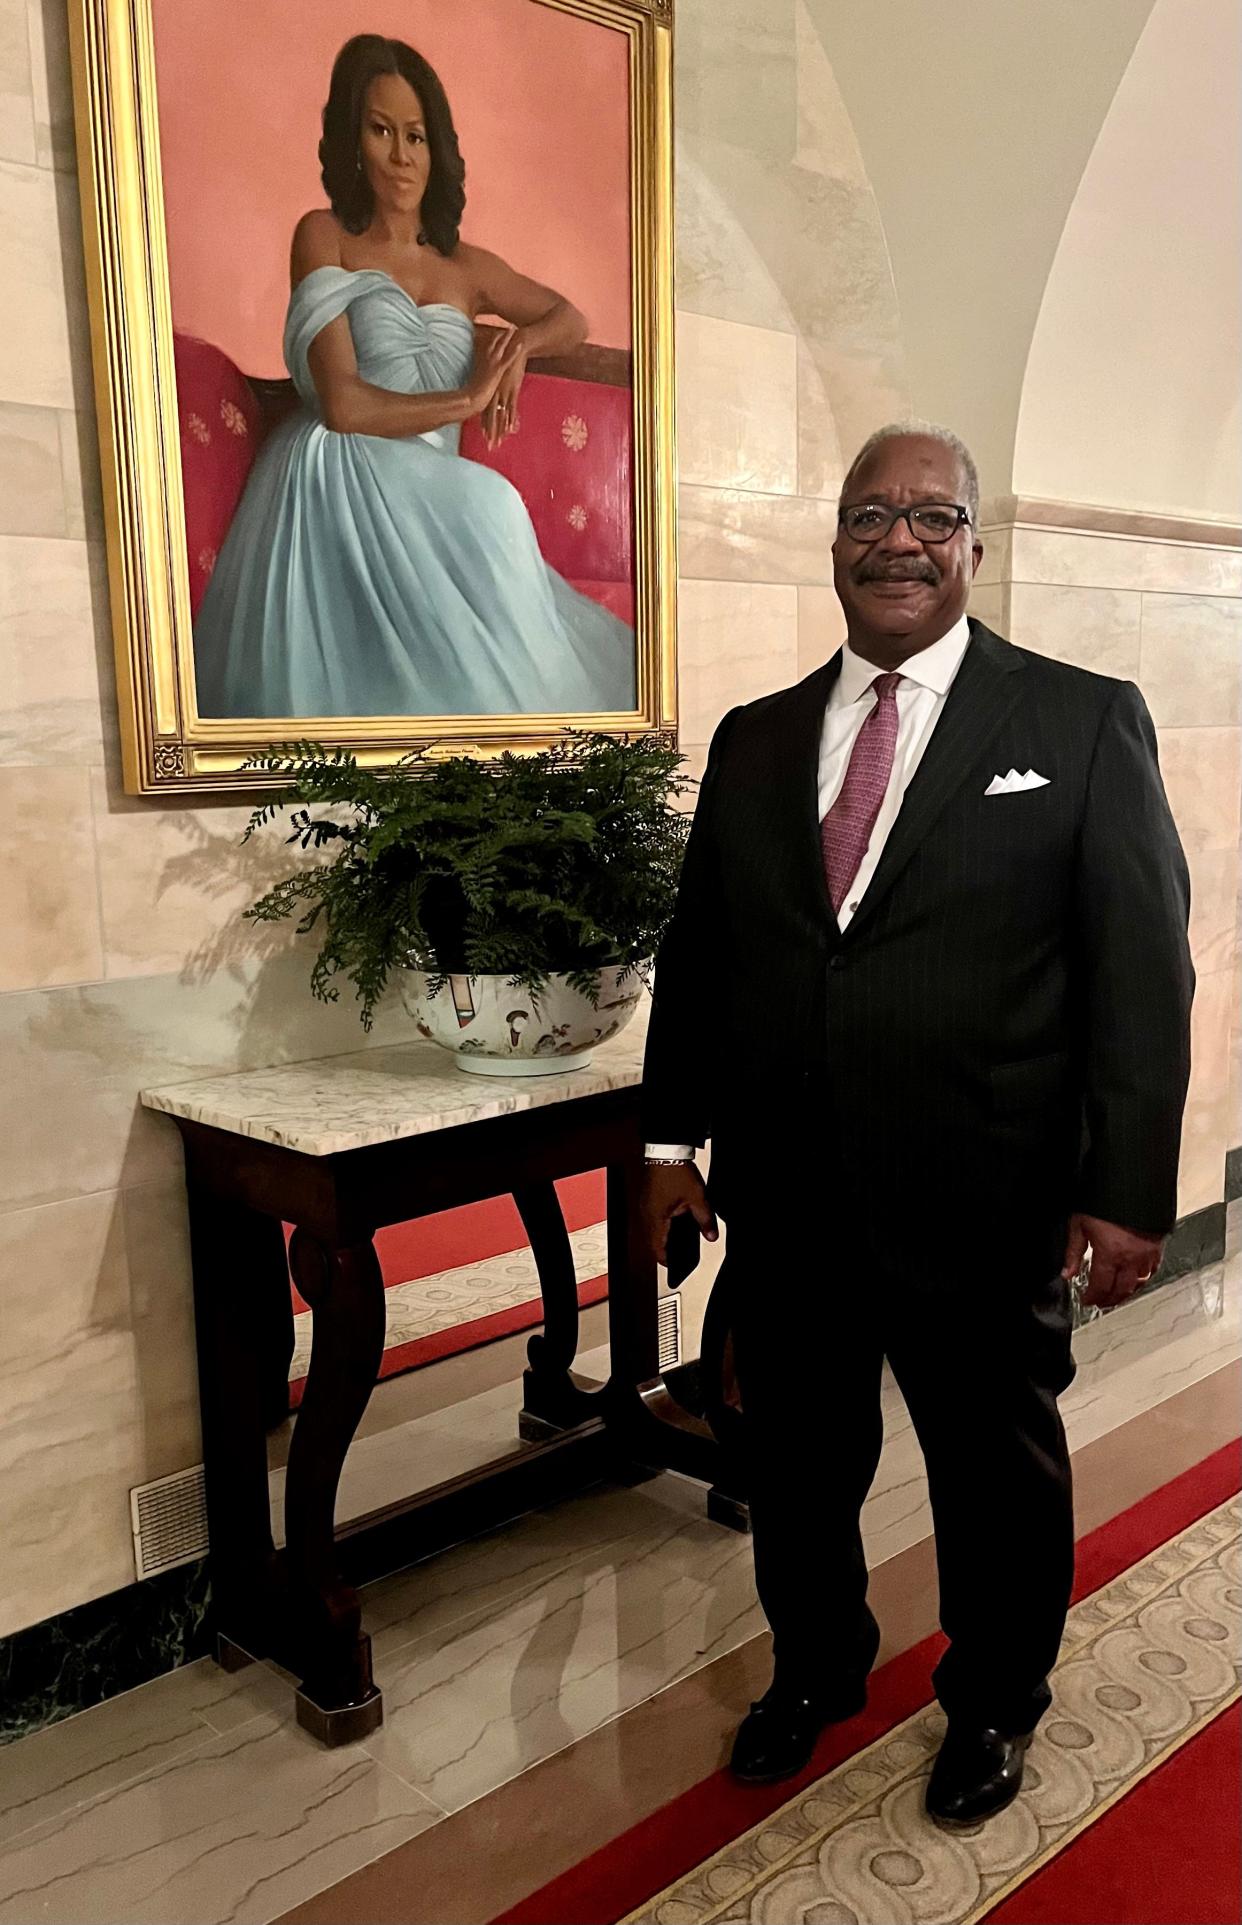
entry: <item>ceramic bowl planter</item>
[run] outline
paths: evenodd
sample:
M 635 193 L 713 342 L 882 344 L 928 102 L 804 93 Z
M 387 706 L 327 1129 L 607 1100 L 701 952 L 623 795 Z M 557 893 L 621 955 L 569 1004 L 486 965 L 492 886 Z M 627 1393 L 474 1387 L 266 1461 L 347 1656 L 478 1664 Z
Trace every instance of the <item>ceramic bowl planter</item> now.
M 401 972 L 401 994 L 420 1034 L 452 1053 L 459 1068 L 472 1073 L 509 1076 L 563 1073 L 588 1066 L 595 1048 L 618 1034 L 629 1021 L 645 992 L 651 964 L 641 963 L 627 967 L 600 969 L 598 1001 L 594 1003 L 563 975 L 552 975 L 536 997 L 502 975 L 450 975 L 436 995 L 429 994 L 430 975 L 410 967 Z

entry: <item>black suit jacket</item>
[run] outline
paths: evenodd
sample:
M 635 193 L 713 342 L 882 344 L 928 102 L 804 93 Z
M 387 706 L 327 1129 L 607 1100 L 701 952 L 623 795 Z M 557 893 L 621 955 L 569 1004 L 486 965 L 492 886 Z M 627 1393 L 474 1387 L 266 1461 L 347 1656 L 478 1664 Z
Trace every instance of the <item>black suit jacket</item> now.
M 841 656 L 794 687 L 730 712 L 715 734 L 688 845 L 677 909 L 658 959 L 644 1080 L 646 1140 L 712 1143 L 711 1195 L 723 1215 L 783 1208 L 792 1182 L 807 1184 L 829 1240 L 848 1232 L 850 1254 L 934 1286 L 995 1276 L 998 1267 L 1049 1276 L 1060 1264 L 1066 1218 L 1075 1208 L 1147 1233 L 1167 1232 L 1175 1217 L 1179 1139 L 1189 1068 L 1188 874 L 1160 777 L 1151 719 L 1136 687 L 1021 651 L 972 620 L 971 642 L 858 913 L 841 934 L 825 890 L 816 791 L 822 721 Z M 1049 778 L 1039 789 L 986 797 L 989 780 L 1013 767 Z

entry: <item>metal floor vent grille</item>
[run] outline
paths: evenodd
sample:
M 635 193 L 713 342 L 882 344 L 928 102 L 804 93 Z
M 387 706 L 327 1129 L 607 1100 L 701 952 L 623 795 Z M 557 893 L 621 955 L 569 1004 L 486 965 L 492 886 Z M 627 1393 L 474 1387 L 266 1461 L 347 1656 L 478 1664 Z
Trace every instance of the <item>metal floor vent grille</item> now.
M 130 1497 L 136 1571 L 140 1580 L 174 1568 L 205 1554 L 208 1548 L 203 1466 L 199 1465 L 131 1490 Z
M 658 1367 L 662 1373 L 678 1366 L 681 1359 L 681 1298 L 672 1294 L 663 1294 L 658 1301 Z

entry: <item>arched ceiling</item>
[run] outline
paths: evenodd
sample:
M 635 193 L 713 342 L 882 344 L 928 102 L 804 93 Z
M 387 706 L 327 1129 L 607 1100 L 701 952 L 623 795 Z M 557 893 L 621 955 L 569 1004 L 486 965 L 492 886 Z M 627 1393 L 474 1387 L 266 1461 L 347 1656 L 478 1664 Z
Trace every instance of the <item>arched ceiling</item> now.
M 896 292 L 906 376 L 914 409 L 957 429 L 975 447 L 986 495 L 1011 492 L 1017 419 L 1027 357 L 1046 285 L 1070 207 L 1122 76 L 1152 9 L 1153 0 L 958 0 L 938 9 L 924 0 L 888 0 L 870 8 L 828 0 L 804 0 L 806 16 L 830 63 L 883 224 Z
M 1015 493 L 1226 519 L 1242 519 L 1242 441 L 1238 428 L 1242 376 L 1242 17 L 1235 0 L 1158 0 L 1091 154 L 1050 273 L 1026 369 L 1015 454 Z

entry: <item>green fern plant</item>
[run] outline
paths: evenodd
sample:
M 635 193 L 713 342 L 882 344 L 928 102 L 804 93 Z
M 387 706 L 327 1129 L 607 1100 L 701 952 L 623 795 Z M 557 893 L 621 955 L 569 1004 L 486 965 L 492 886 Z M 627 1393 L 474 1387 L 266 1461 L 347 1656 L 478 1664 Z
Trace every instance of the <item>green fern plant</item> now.
M 628 968 L 654 954 L 672 914 L 689 821 L 674 803 L 694 786 L 681 772 L 681 755 L 646 736 L 629 739 L 573 732 L 561 747 L 533 755 L 505 754 L 490 762 L 417 750 L 389 770 L 363 770 L 352 753 L 302 741 L 278 747 L 247 765 L 284 779 L 284 789 L 251 816 L 244 841 L 290 812 L 288 841 L 328 857 L 277 882 L 244 913 L 253 921 L 273 922 L 296 916 L 298 934 L 320 933 L 310 986 L 320 1000 L 337 1001 L 342 976 L 352 983 L 367 1030 L 393 970 L 412 965 L 431 974 L 433 993 L 450 973 L 500 974 L 536 994 L 553 974 L 563 974 L 594 999 L 602 967 Z

